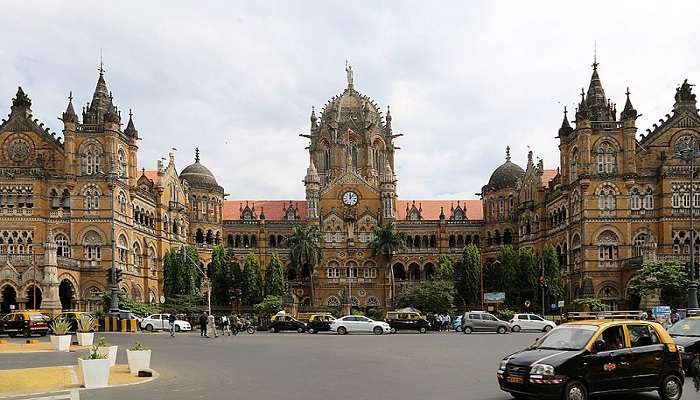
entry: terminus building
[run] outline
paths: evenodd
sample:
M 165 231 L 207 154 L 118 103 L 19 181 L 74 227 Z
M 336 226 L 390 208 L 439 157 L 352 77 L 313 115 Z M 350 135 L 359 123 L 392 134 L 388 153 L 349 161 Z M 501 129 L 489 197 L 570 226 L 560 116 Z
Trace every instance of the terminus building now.
M 622 112 L 606 97 L 595 62 L 588 90 L 583 92 L 571 123 L 565 114 L 560 128 L 550 133 L 559 139 L 559 169 L 548 169 L 530 153 L 525 168 L 512 163 L 509 152 L 474 200 L 399 200 L 395 170 L 396 138 L 388 105 L 384 114 L 376 103 L 355 89 L 351 68 L 347 68 L 347 86 L 317 113 L 312 109 L 308 137 L 309 164 L 303 179 L 306 199 L 280 200 L 225 199 L 225 191 L 203 161 L 215 162 L 196 154 L 193 163 L 178 172 L 173 153 L 165 162 L 157 161 L 155 170 L 139 169 L 138 133 L 130 111 L 127 118 L 116 106 L 101 69 L 92 99 L 82 107 L 74 106 L 72 95 L 62 115 L 63 133 L 57 136 L 32 114 L 30 97 L 20 88 L 13 99 L 9 116 L 0 122 L 0 300 L 3 313 L 12 308 L 39 308 L 52 312 L 62 309 L 94 309 L 100 305 L 99 293 L 108 289 L 106 274 L 113 260 L 124 276 L 119 289 L 140 302 L 156 302 L 162 294 L 164 253 L 186 244 L 196 246 L 205 265 L 217 243 L 232 249 L 241 262 L 253 251 L 265 266 L 273 251 L 282 256 L 293 297 L 302 307 L 340 306 L 349 285 L 349 300 L 357 307 L 390 306 L 395 292 L 432 276 L 440 253 L 459 258 L 465 244 L 479 245 L 484 265 L 494 260 L 502 246 L 540 250 L 549 242 L 560 256 L 568 300 L 584 295 L 597 296 L 614 308 L 638 307 L 638 301 L 627 292 L 629 283 L 646 259 L 686 260 L 690 249 L 690 165 L 675 155 L 700 135 L 700 119 L 691 86 L 686 82 L 677 88 L 672 109 L 644 134 L 637 134 L 637 114 L 628 91 Z M 317 267 L 292 265 L 283 240 L 295 224 L 315 224 L 322 232 L 323 260 Z M 387 266 L 368 249 L 375 226 L 392 221 L 407 237 L 406 245 Z M 700 203 L 700 187 L 695 188 L 695 203 Z M 700 252 L 700 238 L 693 244 Z

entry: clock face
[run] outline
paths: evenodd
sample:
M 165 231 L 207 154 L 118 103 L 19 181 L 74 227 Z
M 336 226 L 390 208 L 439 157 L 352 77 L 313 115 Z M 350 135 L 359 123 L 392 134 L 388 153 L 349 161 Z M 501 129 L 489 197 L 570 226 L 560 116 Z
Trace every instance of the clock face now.
M 358 200 L 358 195 L 352 191 L 348 191 L 343 194 L 342 199 L 343 203 L 348 206 L 353 206 L 357 204 Z

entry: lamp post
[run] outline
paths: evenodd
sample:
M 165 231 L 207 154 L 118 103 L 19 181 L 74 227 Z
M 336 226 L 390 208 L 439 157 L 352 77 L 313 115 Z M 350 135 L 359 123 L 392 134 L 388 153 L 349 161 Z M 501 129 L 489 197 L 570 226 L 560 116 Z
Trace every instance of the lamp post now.
M 690 164 L 690 218 L 689 223 L 690 245 L 690 250 L 689 263 L 690 265 L 688 291 L 688 309 L 698 309 L 697 291 L 698 287 L 695 281 L 695 250 L 694 215 L 694 210 L 695 206 L 694 197 L 694 183 L 695 161 L 697 154 L 697 143 L 694 137 L 687 142 L 685 147 L 679 150 L 679 156 Z
M 110 299 L 111 297 L 109 312 L 114 315 L 119 313 L 118 290 L 116 272 L 116 266 L 115 262 L 116 252 L 115 224 L 114 201 L 115 192 L 114 190 L 116 182 L 116 175 L 114 171 L 114 166 L 111 166 L 109 175 L 101 171 L 97 174 L 103 176 L 109 181 L 110 197 L 111 227 L 111 259 L 110 282 Z

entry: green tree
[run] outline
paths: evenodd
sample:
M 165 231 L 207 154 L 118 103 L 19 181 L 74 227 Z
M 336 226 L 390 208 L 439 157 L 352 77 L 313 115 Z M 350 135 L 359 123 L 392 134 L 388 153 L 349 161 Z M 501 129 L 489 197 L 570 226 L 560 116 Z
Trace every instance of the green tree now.
M 434 277 L 432 278 L 435 280 L 440 280 L 453 281 L 455 277 L 455 270 L 454 265 L 451 259 L 445 254 L 441 254 L 438 258 L 437 263 L 437 269 Z
M 278 312 L 278 311 L 282 310 L 282 301 L 281 297 L 277 296 L 272 296 L 268 295 L 259 303 L 255 304 L 253 309 L 255 314 L 256 314 L 261 322 L 265 324 L 270 321 L 271 316 Z
M 142 317 L 150 315 L 157 312 L 157 307 L 144 303 L 138 302 L 131 298 L 125 293 L 118 291 L 118 299 L 121 310 L 129 310 Z M 102 310 L 104 314 L 108 314 L 111 303 L 111 293 L 107 291 L 101 294 L 102 300 Z
M 273 252 L 270 259 L 265 276 L 265 296 L 282 296 L 284 291 L 284 274 L 282 261 L 277 253 Z
M 606 306 L 602 301 L 596 298 L 590 297 L 581 297 L 583 298 L 578 298 L 573 301 L 574 304 L 579 307 L 582 307 L 588 311 L 594 312 L 601 311 L 605 310 Z
M 172 249 L 167 252 L 164 257 L 164 294 L 166 299 L 171 296 L 182 295 L 190 295 L 198 293 L 201 281 L 201 273 L 197 271 L 199 260 L 196 248 L 188 247 L 177 249 Z
M 519 304 L 520 300 L 520 288 L 515 285 L 519 268 L 519 257 L 517 252 L 510 246 L 505 246 L 500 250 L 496 260 L 487 264 L 487 268 L 489 279 L 490 290 L 501 291 L 506 292 L 506 303 L 513 305 Z
M 263 284 L 259 260 L 255 253 L 249 253 L 245 258 L 242 274 L 242 293 L 245 304 L 254 305 L 258 303 L 262 300 Z
M 455 264 L 455 287 L 458 297 L 460 298 L 465 309 L 470 308 L 476 308 L 481 307 L 481 261 L 480 252 L 477 246 L 473 244 L 469 244 L 464 248 L 461 260 Z
M 391 261 L 395 253 L 405 247 L 406 238 L 405 234 L 397 231 L 394 223 L 383 225 L 379 225 L 374 228 L 374 237 L 368 246 L 373 250 L 373 255 L 381 257 L 384 262 L 384 271 L 388 265 L 389 268 L 391 289 L 390 298 L 394 300 L 395 294 L 395 280 Z
M 544 276 L 547 293 L 551 296 L 558 300 L 563 298 L 564 294 L 564 288 L 562 284 L 561 271 L 559 259 L 553 246 L 546 244 L 543 250 L 542 259 L 544 267 Z
M 418 285 L 405 288 L 398 293 L 395 300 L 397 307 L 413 307 L 423 312 L 444 314 L 450 312 L 454 306 L 454 287 L 452 282 L 444 280 L 429 280 Z
M 321 233 L 317 226 L 313 225 L 306 226 L 295 224 L 292 228 L 292 234 L 285 239 L 285 243 L 290 251 L 290 256 L 292 263 L 297 269 L 301 268 L 305 265 L 308 265 L 311 271 L 310 288 L 312 302 L 314 298 L 314 273 L 322 257 L 321 244 Z
M 526 300 L 530 300 L 532 304 L 536 304 L 536 292 L 537 282 L 540 272 L 539 264 L 539 259 L 532 249 L 520 249 L 518 253 L 518 258 L 517 269 L 513 275 L 514 280 L 509 287 L 513 287 L 519 293 L 517 306 L 523 305 Z
M 657 262 L 643 265 L 639 273 L 630 283 L 630 292 L 639 295 L 640 297 L 650 295 L 659 294 L 662 303 L 674 306 L 680 304 L 684 304 L 687 294 L 687 286 L 689 281 L 686 274 L 685 267 L 671 262 Z
M 226 250 L 221 246 L 216 246 L 212 253 L 213 276 L 212 277 L 212 299 L 215 304 L 222 305 L 228 305 L 231 301 L 231 292 L 233 289 L 240 288 L 240 281 L 238 275 L 240 275 L 240 268 L 235 262 L 233 256 L 233 251 L 230 249 Z

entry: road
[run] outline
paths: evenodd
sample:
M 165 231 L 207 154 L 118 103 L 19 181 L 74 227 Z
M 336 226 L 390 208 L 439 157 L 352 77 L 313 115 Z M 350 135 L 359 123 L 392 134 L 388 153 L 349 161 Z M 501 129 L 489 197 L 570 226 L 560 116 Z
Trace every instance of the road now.
M 510 399 L 509 395 L 500 391 L 494 374 L 502 357 L 531 343 L 540 334 L 524 333 L 502 335 L 484 334 L 431 333 L 425 335 L 406 333 L 379 336 L 369 335 L 302 334 L 290 333 L 273 334 L 259 332 L 253 335 L 240 334 L 236 337 L 200 338 L 198 333 L 180 334 L 173 338 L 164 333 L 104 334 L 109 341 L 120 346 L 118 363 L 126 363 L 124 348 L 138 340 L 153 349 L 152 367 L 160 373 L 160 378 L 154 382 L 128 387 L 80 391 L 80 399 L 120 400 L 127 399 L 288 399 L 319 400 L 438 399 L 499 400 Z M 0 354 L 0 369 L 53 365 L 67 365 L 76 363 L 77 354 L 44 353 L 18 355 Z M 655 394 L 637 394 L 628 396 L 615 396 L 614 399 L 659 399 Z M 690 381 L 686 380 L 684 399 L 697 398 Z

